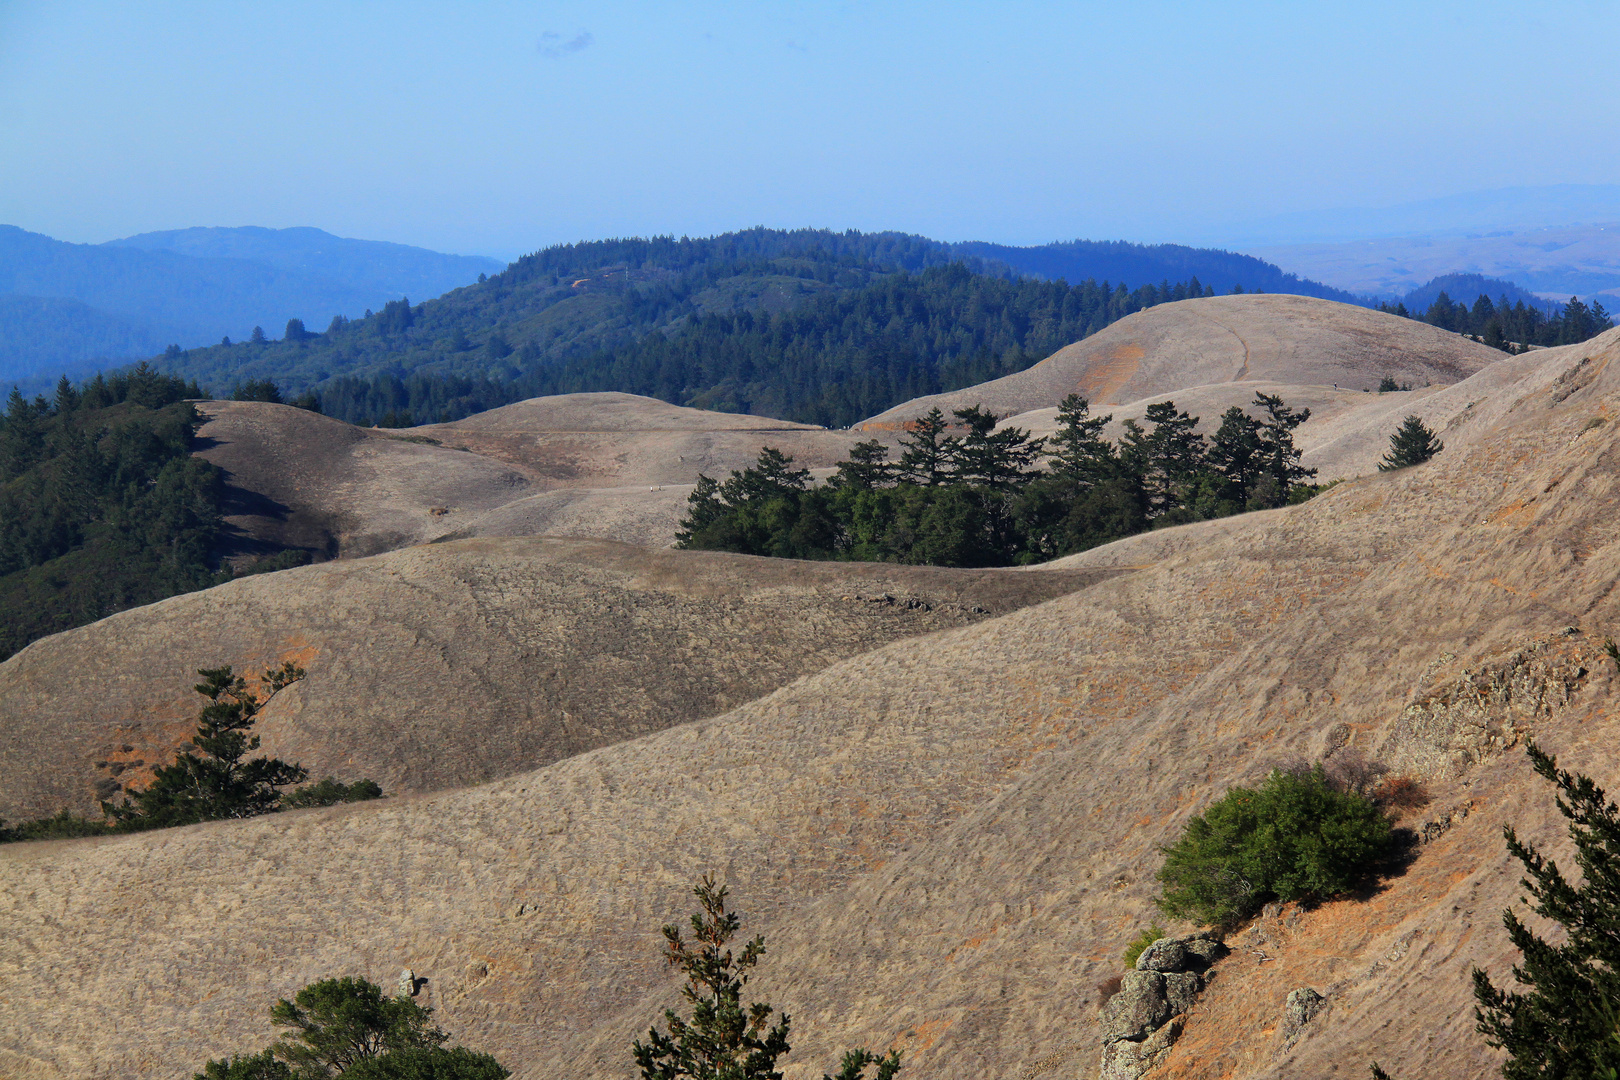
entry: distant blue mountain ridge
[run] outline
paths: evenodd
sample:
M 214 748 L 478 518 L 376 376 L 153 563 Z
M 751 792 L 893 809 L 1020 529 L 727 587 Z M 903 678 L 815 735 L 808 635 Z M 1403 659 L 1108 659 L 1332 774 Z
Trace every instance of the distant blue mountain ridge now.
M 396 244 L 340 238 L 316 229 L 202 228 L 145 234 L 99 245 L 69 243 L 0 224 L 0 380 L 13 381 L 91 370 L 115 362 L 159 353 L 170 343 L 192 348 L 228 337 L 246 338 L 256 325 L 277 337 L 291 317 L 320 330 L 337 314 L 353 318 L 403 296 L 430 298 L 505 268 L 497 259 L 444 254 Z
M 247 338 L 256 325 L 271 339 L 280 338 L 289 318 L 301 319 L 309 331 L 321 331 L 338 314 L 352 319 L 405 295 L 420 303 L 505 269 L 495 259 L 444 254 L 398 244 L 341 238 L 314 228 L 195 228 L 148 233 L 99 245 L 70 244 L 11 226 L 0 226 L 0 385 L 16 382 L 36 391 L 63 372 L 77 379 L 99 369 L 162 353 L 170 343 L 188 348 Z M 1078 283 L 1088 279 L 1131 287 L 1196 280 L 1222 295 L 1240 286 L 1244 291 L 1292 293 L 1369 306 L 1371 299 L 1288 273 L 1260 258 L 1216 249 L 1079 240 L 1027 247 L 981 242 L 946 244 L 919 237 L 902 237 L 913 246 L 999 272 Z M 1436 279 L 1403 298 L 1408 308 L 1421 312 L 1441 290 L 1469 305 L 1479 293 L 1548 307 L 1514 282 L 1456 273 Z

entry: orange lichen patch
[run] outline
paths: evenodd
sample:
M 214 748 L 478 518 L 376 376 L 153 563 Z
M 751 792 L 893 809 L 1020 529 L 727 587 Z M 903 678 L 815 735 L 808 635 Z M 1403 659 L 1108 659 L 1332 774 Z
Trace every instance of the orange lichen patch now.
M 954 1020 L 942 1019 L 920 1023 L 906 1029 L 891 1040 L 887 1049 L 901 1051 L 903 1056 L 927 1049 L 935 1044 L 944 1033 L 954 1024 Z
M 1092 362 L 1076 382 L 1075 390 L 1094 404 L 1116 403 L 1116 396 L 1139 370 L 1141 359 L 1146 355 L 1144 347 L 1133 343 L 1123 343 L 1112 348 L 1104 355 Z
M 1522 500 L 1501 508 L 1491 514 L 1487 519 L 1491 524 L 1496 524 L 1516 518 L 1526 518 L 1533 517 L 1535 500 Z

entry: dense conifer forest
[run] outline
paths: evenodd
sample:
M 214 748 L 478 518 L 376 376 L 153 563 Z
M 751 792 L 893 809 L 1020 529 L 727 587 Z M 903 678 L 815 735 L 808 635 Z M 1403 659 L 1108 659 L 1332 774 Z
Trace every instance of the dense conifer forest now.
M 222 478 L 214 466 L 191 454 L 197 413 L 184 399 L 203 396 L 196 385 L 141 365 L 130 372 L 98 377 L 75 388 L 63 378 L 53 400 L 27 399 L 14 389 L 0 418 L 0 660 L 31 641 L 130 608 L 229 579 L 210 568 L 221 519 Z
M 456 418 L 513 401 L 541 395 L 611 390 L 640 394 L 694 407 L 759 414 L 829 426 L 846 426 L 913 397 L 964 387 L 1025 369 L 1056 350 L 1146 306 L 1212 292 L 1197 282 L 1126 289 L 1088 281 L 1078 285 L 987 276 L 955 264 L 878 276 L 864 287 L 832 291 L 777 313 L 760 309 L 693 315 L 673 334 L 649 333 L 639 340 L 533 369 L 503 381 L 427 374 L 334 380 L 314 392 L 320 411 L 353 422 L 397 426 Z
M 1554 315 L 1521 300 L 1511 303 L 1505 296 L 1494 302 L 1481 293 L 1471 306 L 1454 300 L 1442 290 L 1426 310 L 1410 311 L 1403 303 L 1378 305 L 1381 311 L 1423 321 L 1443 329 L 1473 337 L 1490 346 L 1509 352 L 1518 352 L 1531 345 L 1552 346 L 1580 343 L 1613 327 L 1612 318 L 1599 301 L 1589 305 L 1572 296 Z
M 855 421 L 920 393 L 951 389 L 1021 369 L 1053 350 L 1146 306 L 1216 291 L 1193 278 L 1135 286 L 1088 280 L 1076 285 L 1021 277 L 1013 268 L 925 238 L 902 234 L 754 229 L 707 239 L 652 238 L 562 245 L 524 257 L 496 276 L 421 304 L 402 298 L 356 321 L 337 319 L 318 334 L 292 318 L 278 340 L 258 329 L 247 341 L 189 350 L 172 347 L 157 362 L 163 369 L 204 381 L 221 393 L 244 381 L 274 380 L 291 400 L 352 422 L 397 426 L 457 418 L 534 395 L 585 390 L 621 390 L 702 407 L 752 411 L 834 425 Z M 1137 260 L 1150 265 L 1160 249 L 1139 248 Z
M 700 476 L 678 539 L 682 547 L 804 559 L 840 559 L 976 567 L 1031 563 L 1077 552 L 1145 530 L 1300 502 L 1322 489 L 1310 481 L 1316 470 L 1302 467 L 1292 433 L 1311 413 L 1294 410 L 1279 398 L 1258 393 L 1249 411 L 1233 405 L 1210 438 L 1197 433 L 1198 419 L 1164 401 L 1147 409 L 1148 428 L 1128 419 L 1118 445 L 1100 437 L 1111 416 L 1092 417 L 1087 400 L 1072 394 L 1059 409 L 1059 431 L 1049 440 L 1033 439 L 1021 428 L 996 428 L 997 416 L 976 407 L 955 411 L 953 424 L 935 408 L 902 439 L 902 455 L 891 463 L 886 446 L 876 440 L 858 444 L 827 483 L 818 486 L 787 456 L 767 446 L 753 467 L 735 472 L 724 482 Z

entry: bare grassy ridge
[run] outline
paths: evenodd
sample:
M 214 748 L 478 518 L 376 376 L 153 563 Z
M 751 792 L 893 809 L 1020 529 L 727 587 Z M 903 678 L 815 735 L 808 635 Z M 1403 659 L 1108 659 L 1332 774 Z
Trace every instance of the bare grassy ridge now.
M 580 752 L 727 710 L 800 677 L 898 638 L 968 624 L 1083 587 L 1110 571 L 1006 572 L 838 563 L 803 564 L 714 553 L 651 551 L 608 542 L 524 539 L 457 541 L 254 577 L 131 611 L 36 643 L 0 667 L 0 816 L 16 821 L 69 807 L 85 813 L 122 785 L 139 787 L 190 738 L 201 699 L 191 691 L 197 669 L 227 663 L 250 673 L 293 659 L 310 673 L 266 706 L 257 729 L 269 754 L 304 764 L 314 776 L 371 777 L 393 793 L 471 784 L 537 767 Z
M 1354 1075 L 1373 1057 L 1401 1075 L 1489 1076 L 1496 1064 L 1472 1030 L 1466 969 L 1477 962 L 1500 976 L 1512 958 L 1497 915 L 1519 892 L 1498 833 L 1503 820 L 1562 859 L 1560 818 L 1515 749 L 1529 735 L 1615 789 L 1614 667 L 1599 660 L 1601 638 L 1619 621 L 1620 524 L 1612 513 L 1620 448 L 1611 417 L 1620 401 L 1620 331 L 1584 346 L 1547 352 L 1518 380 L 1480 399 L 1491 419 L 1426 466 L 1349 483 L 1302 507 L 1153 533 L 1065 560 L 1071 568 L 1137 568 L 1041 605 L 852 656 L 722 715 L 592 751 L 525 774 L 465 790 L 123 838 L 8 847 L 0 853 L 0 1063 L 15 1076 L 183 1075 L 205 1057 L 263 1044 L 265 1002 L 318 976 L 354 972 L 382 980 L 411 965 L 448 1030 L 533 1077 L 626 1075 L 626 1047 L 674 990 L 657 959 L 657 927 L 690 906 L 685 890 L 701 870 L 715 869 L 772 948 L 758 990 L 796 1017 L 795 1078 L 819 1074 L 847 1044 L 901 1047 L 919 1076 L 963 1078 L 1085 1074 L 1096 1052 L 1095 986 L 1118 968 L 1120 948 L 1148 921 L 1157 847 L 1230 784 L 1256 780 L 1273 762 L 1348 744 L 1425 777 L 1435 801 L 1410 822 L 1429 838 L 1407 871 L 1370 896 L 1269 918 L 1245 933 L 1173 1051 L 1166 1073 L 1190 1078 Z M 1331 1006 L 1290 1050 L 1276 1033 L 1286 991 L 1305 984 L 1327 993 Z
M 1345 304 L 1301 296 L 1251 294 L 1187 300 L 1141 311 L 1057 352 L 1030 369 L 979 386 L 907 402 L 856 425 L 861 429 L 888 430 L 937 406 L 946 411 L 980 403 L 1001 416 L 1054 406 L 1070 393 L 1079 393 L 1096 405 L 1121 404 L 1211 383 L 1269 381 L 1291 385 L 1375 389 L 1384 374 L 1415 386 L 1458 383 L 1504 355 L 1498 351 L 1427 324 Z

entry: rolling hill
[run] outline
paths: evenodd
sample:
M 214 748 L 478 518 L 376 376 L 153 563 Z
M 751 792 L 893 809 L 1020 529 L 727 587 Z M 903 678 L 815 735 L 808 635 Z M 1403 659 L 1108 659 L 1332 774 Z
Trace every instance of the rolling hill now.
M 709 714 L 470 788 L 124 837 L 0 848 L 0 1063 L 9 1074 L 44 1078 L 143 1071 L 166 1077 L 268 1041 L 267 1003 L 317 977 L 360 973 L 388 985 L 404 965 L 426 979 L 422 999 L 457 1040 L 495 1053 L 521 1077 L 625 1075 L 629 1046 L 676 996 L 657 930 L 690 909 L 689 884 L 712 869 L 771 951 L 750 991 L 794 1014 L 793 1080 L 821 1074 L 848 1045 L 901 1048 L 915 1073 L 941 1079 L 1092 1074 L 1101 1044 L 1097 985 L 1120 970 L 1120 949 L 1150 921 L 1159 848 L 1216 795 L 1281 763 L 1357 750 L 1425 783 L 1433 801 L 1408 815 L 1410 857 L 1374 889 L 1311 907 L 1279 906 L 1240 930 L 1162 1067 L 1167 1076 L 1240 1078 L 1350 1075 L 1376 1059 L 1394 1074 L 1486 1078 L 1499 1064 L 1472 1028 L 1470 967 L 1502 976 L 1515 957 L 1498 916 L 1522 891 L 1500 840 L 1502 823 L 1567 861 L 1562 821 L 1518 750 L 1529 737 L 1614 791 L 1615 674 L 1601 647 L 1620 615 L 1612 589 L 1620 547 L 1614 516 L 1620 330 L 1583 345 L 1547 349 L 1457 377 L 1472 406 L 1429 464 L 1348 482 L 1300 506 L 1144 534 L 1064 560 L 1053 568 L 1096 573 L 1047 600 L 863 648 L 754 683 L 756 697 Z M 468 687 L 435 707 L 463 719 L 490 714 L 491 680 L 520 680 L 529 699 L 569 662 L 570 626 L 632 641 L 645 669 L 709 647 L 671 634 L 618 631 L 635 605 L 620 591 L 603 595 L 614 620 L 528 595 L 519 580 L 546 581 L 545 558 L 500 577 L 520 541 L 439 545 L 223 586 L 40 642 L 0 667 L 0 701 L 35 727 L 30 747 L 76 738 L 82 701 L 126 726 L 154 660 L 196 648 L 197 604 L 249 630 L 241 660 L 277 659 L 303 621 L 323 619 L 325 637 L 276 734 L 333 760 L 380 751 L 351 724 L 355 665 L 400 663 L 398 684 L 464 663 Z M 509 658 L 433 616 L 478 608 L 439 599 L 472 585 L 493 571 L 486 618 L 534 627 L 533 653 Z M 701 553 L 616 551 L 616 581 L 701 592 L 722 563 Z M 849 571 L 751 560 L 740 604 L 780 586 Z M 1292 1040 L 1281 1031 L 1289 991 L 1317 989 L 1328 1005 Z M 79 658 L 117 647 L 121 674 L 98 679 Z M 440 728 L 445 757 L 478 751 L 469 729 Z M 69 671 L 81 672 L 54 721 L 39 711 Z M 401 746 L 428 733 L 405 723 L 383 732 Z M 1003 570 L 978 580 L 1038 579 L 1049 571 Z M 377 579 L 371 601 L 341 580 Z M 597 566 L 583 550 L 558 562 Z M 739 619 L 730 642 L 758 633 Z
M 1068 393 L 1079 393 L 1098 406 L 1121 404 L 1192 386 L 1264 380 L 1292 385 L 1339 386 L 1352 391 L 1373 390 L 1386 375 L 1414 385 L 1446 384 L 1460 381 L 1501 358 L 1504 354 L 1464 338 L 1411 320 L 1328 301 L 1284 295 L 1243 295 L 1184 301 L 1144 311 L 1057 352 L 1025 371 L 963 390 L 909 401 L 856 425 L 863 430 L 891 430 L 937 406 L 946 412 L 978 403 L 1003 416 L 1057 405 Z

